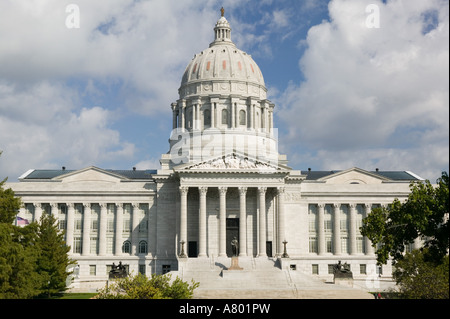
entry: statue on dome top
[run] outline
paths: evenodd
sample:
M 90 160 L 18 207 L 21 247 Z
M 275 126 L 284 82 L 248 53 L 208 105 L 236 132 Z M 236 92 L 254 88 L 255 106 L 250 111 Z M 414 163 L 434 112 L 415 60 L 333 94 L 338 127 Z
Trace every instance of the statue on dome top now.
M 221 11 L 221 16 L 224 17 L 224 13 L 225 11 L 223 7 L 222 7 L 220 11 Z

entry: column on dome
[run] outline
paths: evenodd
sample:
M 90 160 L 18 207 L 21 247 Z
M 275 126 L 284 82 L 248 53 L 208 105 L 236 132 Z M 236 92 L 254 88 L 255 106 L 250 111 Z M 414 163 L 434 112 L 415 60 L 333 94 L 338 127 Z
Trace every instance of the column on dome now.
M 115 255 L 118 256 L 122 255 L 123 237 L 122 238 L 123 230 L 123 203 L 116 203 L 116 215 L 115 236 Z
M 173 119 L 173 129 L 176 129 L 177 127 L 177 103 L 173 103 L 171 104 Z
M 206 196 L 208 189 L 208 187 L 199 187 L 200 200 L 199 215 L 199 252 L 198 257 L 205 257 L 207 256 L 206 251 L 206 239 L 207 235 L 206 230 Z
M 185 122 L 186 124 L 186 100 L 184 99 L 180 99 L 178 103 L 179 111 L 179 117 L 181 114 L 181 125 L 179 125 L 179 127 L 185 129 L 186 127 Z
M 231 97 L 231 103 L 230 101 L 231 111 L 231 120 L 230 127 L 233 129 L 237 127 L 236 123 L 238 123 L 237 119 L 238 115 L 237 109 L 237 105 L 239 101 L 239 99 L 235 97 Z
M 83 223 L 82 244 L 82 255 L 85 256 L 90 254 L 90 240 L 91 208 L 91 204 L 89 203 L 84 203 L 83 206 Z
M 211 97 L 210 100 L 210 104 L 211 122 L 211 128 L 218 127 L 219 122 L 217 116 L 217 105 L 219 102 L 219 98 L 215 97 Z
M 259 257 L 263 257 L 267 256 L 266 249 L 266 238 L 267 240 L 266 231 L 266 192 L 267 188 L 265 187 L 258 187 L 259 201 L 259 251 L 258 255 Z
M 220 196 L 219 203 L 219 257 L 226 257 L 226 199 L 227 187 L 219 187 L 219 198 Z
M 340 204 L 335 204 L 333 205 L 334 211 L 334 221 L 333 225 L 334 245 L 334 254 L 337 255 L 341 255 L 341 240 L 340 235 L 341 237 L 340 230 Z
M 68 209 L 67 212 L 66 233 L 66 244 L 71 247 L 70 248 L 69 254 L 73 254 L 74 226 L 74 213 L 75 215 L 74 203 L 68 203 L 67 205 Z

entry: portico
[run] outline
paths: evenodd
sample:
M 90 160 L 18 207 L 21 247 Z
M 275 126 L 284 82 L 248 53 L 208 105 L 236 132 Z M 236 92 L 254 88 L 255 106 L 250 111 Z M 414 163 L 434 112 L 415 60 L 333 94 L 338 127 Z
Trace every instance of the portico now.
M 227 245 L 230 245 L 230 240 L 227 236 L 227 222 L 231 219 L 238 220 L 239 256 L 267 257 L 267 242 L 273 243 L 274 249 L 270 251 L 270 255 L 276 255 L 281 253 L 282 242 L 285 238 L 284 233 L 284 209 L 279 206 L 283 204 L 285 178 L 289 172 L 280 169 L 267 172 L 252 171 L 236 169 L 230 179 L 230 170 L 225 174 L 224 170 L 184 168 L 177 170 L 180 181 L 179 239 L 188 245 L 186 249 L 195 242 L 198 250 L 198 254 L 188 253 L 192 257 L 207 257 L 211 255 L 222 257 L 227 257 Z M 178 252 L 181 253 L 181 244 Z

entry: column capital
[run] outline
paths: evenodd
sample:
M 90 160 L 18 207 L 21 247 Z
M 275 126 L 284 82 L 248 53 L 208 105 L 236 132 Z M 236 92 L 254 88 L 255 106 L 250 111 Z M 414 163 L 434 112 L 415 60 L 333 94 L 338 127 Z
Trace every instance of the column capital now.
M 277 187 L 277 192 L 280 196 L 280 194 L 284 194 L 285 192 L 285 187 Z
M 91 203 L 83 203 L 83 207 L 86 208 L 91 208 Z
M 204 186 L 200 187 L 198 187 L 200 195 L 206 195 L 208 190 L 208 187 Z
M 265 194 L 267 190 L 267 187 L 259 187 L 257 188 L 259 193 L 261 194 L 261 193 Z
M 118 202 L 114 204 L 117 206 L 115 207 L 119 208 L 123 208 L 124 203 L 120 202 Z
M 321 209 L 325 208 L 325 205 L 327 204 L 323 203 L 319 203 L 318 202 L 317 207 Z
M 190 187 L 184 186 L 180 186 L 179 189 L 181 195 L 187 195 L 189 188 Z
M 227 187 L 218 187 L 219 193 L 221 195 L 226 195 L 227 189 Z
M 239 193 L 241 195 L 245 195 L 247 191 L 247 187 L 238 187 Z

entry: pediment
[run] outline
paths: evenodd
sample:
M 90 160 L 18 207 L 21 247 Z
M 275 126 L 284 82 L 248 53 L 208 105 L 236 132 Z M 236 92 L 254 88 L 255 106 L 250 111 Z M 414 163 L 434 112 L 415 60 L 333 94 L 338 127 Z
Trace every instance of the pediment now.
M 231 153 L 226 155 L 211 158 L 206 160 L 180 165 L 174 168 L 177 171 L 238 171 L 242 172 L 246 171 L 253 172 L 251 171 L 262 172 L 260 171 L 269 172 L 277 172 L 290 170 L 289 167 L 272 162 L 249 157 L 244 154 L 235 153 Z
M 354 167 L 350 169 L 338 172 L 318 179 L 318 181 L 322 181 L 328 184 L 380 184 L 386 181 L 390 181 L 390 179 L 364 170 L 359 168 Z
M 92 166 L 87 168 L 71 172 L 54 178 L 55 181 L 60 181 L 64 183 L 85 182 L 100 182 L 117 183 L 125 179 L 123 176 Z

